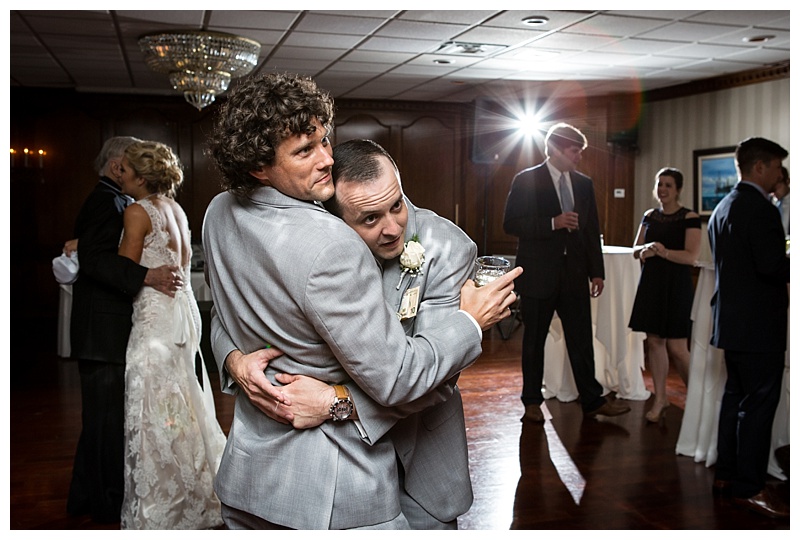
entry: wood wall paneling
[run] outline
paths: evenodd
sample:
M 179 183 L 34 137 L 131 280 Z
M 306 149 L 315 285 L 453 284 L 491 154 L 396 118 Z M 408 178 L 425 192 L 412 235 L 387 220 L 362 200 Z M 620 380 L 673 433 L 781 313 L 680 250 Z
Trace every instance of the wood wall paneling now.
M 11 298 L 16 313 L 57 313 L 58 290 L 52 276 L 50 260 L 59 254 L 63 242 L 71 236 L 79 207 L 97 180 L 91 164 L 106 137 L 123 134 L 164 141 L 176 150 L 185 168 L 185 181 L 177 199 L 187 212 L 195 243 L 199 241 L 205 207 L 220 190 L 219 176 L 204 150 L 212 129 L 217 103 L 199 112 L 188 106 L 181 97 L 100 95 L 90 95 L 60 90 L 36 90 L 12 88 L 11 146 L 26 145 L 47 148 L 48 156 L 44 170 L 11 170 L 12 215 L 11 242 L 14 285 L 27 292 L 24 300 Z M 511 180 L 518 170 L 540 163 L 544 157 L 537 144 L 516 147 L 502 163 L 476 164 L 469 159 L 473 135 L 473 105 L 355 100 L 337 100 L 335 143 L 354 138 L 371 138 L 382 144 L 394 156 L 402 175 L 405 190 L 413 202 L 457 222 L 478 245 L 481 253 L 515 253 L 516 240 L 502 231 L 502 216 Z M 613 173 L 615 186 L 629 174 L 628 155 L 610 154 L 606 147 L 604 104 L 579 100 L 563 102 L 558 114 L 586 132 L 591 142 L 581 169 L 595 179 L 599 193 L 607 194 L 608 175 Z M 608 207 L 605 194 L 597 200 L 604 220 L 618 211 Z M 608 227 L 618 227 L 616 219 L 603 227 L 608 238 L 614 238 Z

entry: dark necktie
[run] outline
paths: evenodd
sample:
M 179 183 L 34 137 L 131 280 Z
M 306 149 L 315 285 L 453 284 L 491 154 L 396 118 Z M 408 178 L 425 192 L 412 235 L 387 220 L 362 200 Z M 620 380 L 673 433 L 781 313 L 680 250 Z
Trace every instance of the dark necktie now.
M 574 206 L 573 199 L 567 184 L 566 174 L 562 173 L 559 179 L 559 186 L 561 199 L 562 211 L 565 212 L 573 212 Z

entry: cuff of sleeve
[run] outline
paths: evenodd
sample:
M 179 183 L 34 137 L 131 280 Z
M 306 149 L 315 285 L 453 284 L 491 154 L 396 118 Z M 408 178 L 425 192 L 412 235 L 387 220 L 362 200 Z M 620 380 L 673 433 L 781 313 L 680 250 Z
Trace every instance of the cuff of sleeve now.
M 360 420 L 355 420 L 353 421 L 358 431 L 359 431 L 360 437 L 363 441 L 369 444 L 370 444 L 370 440 Z
M 467 312 L 463 310 L 459 310 L 459 312 L 464 313 L 473 324 L 475 327 L 478 333 L 478 337 L 482 340 L 483 332 L 480 326 L 476 320 L 472 315 Z

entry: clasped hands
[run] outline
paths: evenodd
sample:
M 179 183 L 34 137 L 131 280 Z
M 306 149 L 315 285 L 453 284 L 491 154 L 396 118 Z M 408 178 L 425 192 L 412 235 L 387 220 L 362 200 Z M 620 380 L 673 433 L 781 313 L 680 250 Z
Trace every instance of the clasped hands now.
M 318 426 L 329 418 L 328 412 L 330 405 L 334 401 L 335 393 L 334 389 L 326 383 L 306 376 L 277 373 L 274 379 L 283 386 L 274 386 L 264 373 L 269 362 L 283 354 L 281 350 L 272 347 L 245 354 L 235 349 L 226 357 L 225 366 L 228 372 L 253 405 L 270 418 L 284 424 L 292 424 L 294 428 L 304 429 Z
M 649 257 L 658 256 L 664 258 L 666 257 L 667 250 L 663 244 L 659 242 L 651 242 L 644 245 L 640 253 L 640 259 L 644 260 Z

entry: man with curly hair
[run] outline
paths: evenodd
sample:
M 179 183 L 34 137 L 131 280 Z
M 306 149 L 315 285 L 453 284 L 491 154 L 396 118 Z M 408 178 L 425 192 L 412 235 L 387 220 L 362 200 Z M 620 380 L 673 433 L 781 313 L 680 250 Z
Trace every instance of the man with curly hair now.
M 347 387 L 355 386 L 384 408 L 413 403 L 419 410 L 447 398 L 443 385 L 479 356 L 482 331 L 508 315 L 514 298 L 512 282 L 521 269 L 478 290 L 470 280 L 461 290 L 461 308 L 415 338 L 407 337 L 400 321 L 384 300 L 380 272 L 369 249 L 353 230 L 318 204 L 333 195 L 331 146 L 328 137 L 333 118 L 333 100 L 311 80 L 297 76 L 269 74 L 247 80 L 232 93 L 221 109 L 211 144 L 212 156 L 223 174 L 226 191 L 211 201 L 204 221 L 203 238 L 217 327 L 246 354 L 271 346 L 286 354 L 269 349 L 258 355 L 216 354 L 224 391 L 237 394 L 233 425 L 215 484 L 228 528 L 317 529 L 401 529 L 410 527 L 401 510 L 395 448 L 378 421 L 341 422 L 354 412 Z M 332 421 L 301 431 L 264 413 L 291 404 L 291 398 L 272 385 L 278 373 L 306 375 L 337 386 L 329 402 Z

